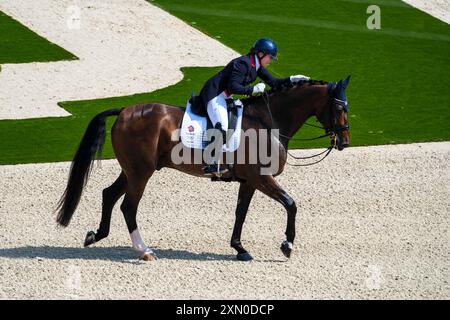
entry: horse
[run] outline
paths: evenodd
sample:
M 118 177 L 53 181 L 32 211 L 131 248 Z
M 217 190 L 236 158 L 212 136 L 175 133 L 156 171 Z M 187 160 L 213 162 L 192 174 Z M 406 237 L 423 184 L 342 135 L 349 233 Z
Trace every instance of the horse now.
M 152 249 L 145 244 L 140 235 L 136 220 L 138 205 L 148 181 L 154 172 L 163 168 L 171 168 L 194 176 L 205 177 L 203 170 L 204 163 L 173 163 L 171 152 L 179 142 L 174 133 L 180 128 L 185 110 L 179 107 L 156 102 L 150 102 L 119 109 L 107 110 L 96 115 L 89 124 L 72 161 L 67 186 L 57 206 L 57 223 L 64 227 L 68 226 L 80 200 L 83 188 L 87 183 L 96 155 L 100 156 L 105 139 L 105 126 L 107 117 L 118 116 L 111 130 L 111 135 L 113 150 L 122 170 L 113 184 L 103 190 L 101 220 L 97 232 L 89 231 L 86 236 L 84 246 L 89 246 L 105 238 L 109 235 L 112 210 L 117 201 L 125 194 L 121 207 L 132 242 L 133 248 L 139 252 L 141 259 L 148 261 L 158 259 Z M 236 260 L 247 261 L 254 259 L 241 243 L 242 229 L 251 200 L 256 189 L 280 203 L 287 213 L 286 239 L 282 243 L 280 248 L 285 257 L 291 258 L 295 236 L 296 202 L 277 182 L 275 177 L 282 173 L 287 162 L 288 150 L 288 143 L 309 118 L 315 116 L 330 139 L 333 148 L 342 150 L 350 145 L 350 136 L 348 120 L 348 103 L 345 91 L 350 81 L 349 75 L 345 80 L 341 80 L 337 83 L 314 80 L 303 81 L 278 90 L 272 90 L 261 96 L 252 97 L 242 100 L 244 107 L 242 121 L 242 133 L 249 129 L 270 130 L 278 129 L 278 139 L 272 140 L 272 150 L 278 150 L 278 169 L 270 174 L 261 174 L 261 170 L 264 166 L 259 160 L 255 163 L 238 163 L 233 165 L 232 176 L 240 185 L 235 213 L 235 221 L 230 244 L 237 252 Z M 236 151 L 249 146 L 250 142 L 246 140 L 241 143 Z

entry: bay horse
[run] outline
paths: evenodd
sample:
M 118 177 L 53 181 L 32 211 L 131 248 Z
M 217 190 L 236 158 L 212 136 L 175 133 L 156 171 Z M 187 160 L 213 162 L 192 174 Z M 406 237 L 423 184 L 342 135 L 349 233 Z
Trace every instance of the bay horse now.
M 100 154 L 105 140 L 105 128 L 106 118 L 110 116 L 118 116 L 111 130 L 112 143 L 114 152 L 122 170 L 113 184 L 103 190 L 101 221 L 97 232 L 89 231 L 85 239 L 84 246 L 88 246 L 108 236 L 110 229 L 112 209 L 121 196 L 125 196 L 120 208 L 124 216 L 133 246 L 144 260 L 153 260 L 158 259 L 152 249 L 146 246 L 139 233 L 136 218 L 138 205 L 148 181 L 155 171 L 165 167 L 200 177 L 205 177 L 203 170 L 204 164 L 174 163 L 171 158 L 171 151 L 180 142 L 172 136 L 179 129 L 185 112 L 183 108 L 159 103 L 144 103 L 120 109 L 107 110 L 95 116 L 89 124 L 72 161 L 67 186 L 58 204 L 57 223 L 67 227 L 81 198 L 82 191 L 87 182 L 96 154 Z M 234 175 L 240 184 L 234 224 L 231 240 L 231 247 L 237 251 L 237 260 L 247 261 L 254 259 L 241 243 L 242 229 L 253 194 L 258 190 L 282 204 L 287 212 L 286 240 L 282 242 L 280 249 L 287 258 L 291 256 L 295 235 L 296 203 L 274 178 L 283 172 L 287 159 L 288 142 L 309 118 L 315 116 L 334 143 L 333 147 L 342 150 L 350 144 L 348 117 L 348 104 L 345 92 L 351 76 L 335 84 L 314 80 L 302 81 L 289 87 L 267 93 L 265 95 L 243 99 L 244 105 L 242 124 L 242 130 L 254 129 L 279 130 L 279 140 L 274 141 L 278 152 L 279 168 L 272 175 L 261 174 L 262 163 L 234 164 Z M 249 141 L 242 141 L 237 151 L 241 148 L 248 145 Z

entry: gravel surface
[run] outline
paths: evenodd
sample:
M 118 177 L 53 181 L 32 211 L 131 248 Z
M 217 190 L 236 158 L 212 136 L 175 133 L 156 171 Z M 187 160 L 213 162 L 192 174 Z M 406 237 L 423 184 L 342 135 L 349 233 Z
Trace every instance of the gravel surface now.
M 450 202 L 450 142 L 351 148 L 341 152 L 334 152 L 324 162 L 309 168 L 288 167 L 278 180 L 295 199 L 299 208 L 295 252 L 290 260 L 286 260 L 278 248 L 284 237 L 286 215 L 282 206 L 258 192 L 253 199 L 243 233 L 243 243 L 256 259 L 248 263 L 236 261 L 233 250 L 229 247 L 238 187 L 235 183 L 219 183 L 186 175 L 174 170 L 164 169 L 151 178 L 139 208 L 138 221 L 143 238 L 158 254 L 159 260 L 152 262 L 139 261 L 132 245 L 118 204 L 114 210 L 110 237 L 89 248 L 81 247 L 87 230 L 96 229 L 100 219 L 101 190 L 111 184 L 119 173 L 119 166 L 115 160 L 103 161 L 101 167 L 95 168 L 70 226 L 64 229 L 56 227 L 53 210 L 65 186 L 70 163 L 0 166 L 1 193 L 0 198 L 0 298 L 72 298 L 221 299 L 382 298 L 450 298 L 449 248 Z M 309 151 L 294 151 L 305 155 Z

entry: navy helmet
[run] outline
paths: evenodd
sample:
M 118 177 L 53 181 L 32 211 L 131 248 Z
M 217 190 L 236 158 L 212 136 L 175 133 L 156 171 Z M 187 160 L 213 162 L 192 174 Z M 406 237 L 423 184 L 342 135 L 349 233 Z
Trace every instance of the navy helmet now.
M 273 60 L 277 60 L 277 56 L 278 50 L 277 44 L 272 40 L 268 38 L 262 38 L 258 40 L 254 43 L 254 48 L 256 52 L 262 52 L 271 56 Z

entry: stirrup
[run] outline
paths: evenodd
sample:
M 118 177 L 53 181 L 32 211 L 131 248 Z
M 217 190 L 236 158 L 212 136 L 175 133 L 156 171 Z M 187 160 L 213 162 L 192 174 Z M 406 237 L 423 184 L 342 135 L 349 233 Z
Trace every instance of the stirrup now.
M 203 171 L 205 174 L 206 175 L 218 176 L 219 177 L 224 173 L 228 171 L 228 168 L 223 167 L 219 164 L 210 164 L 203 167 Z

